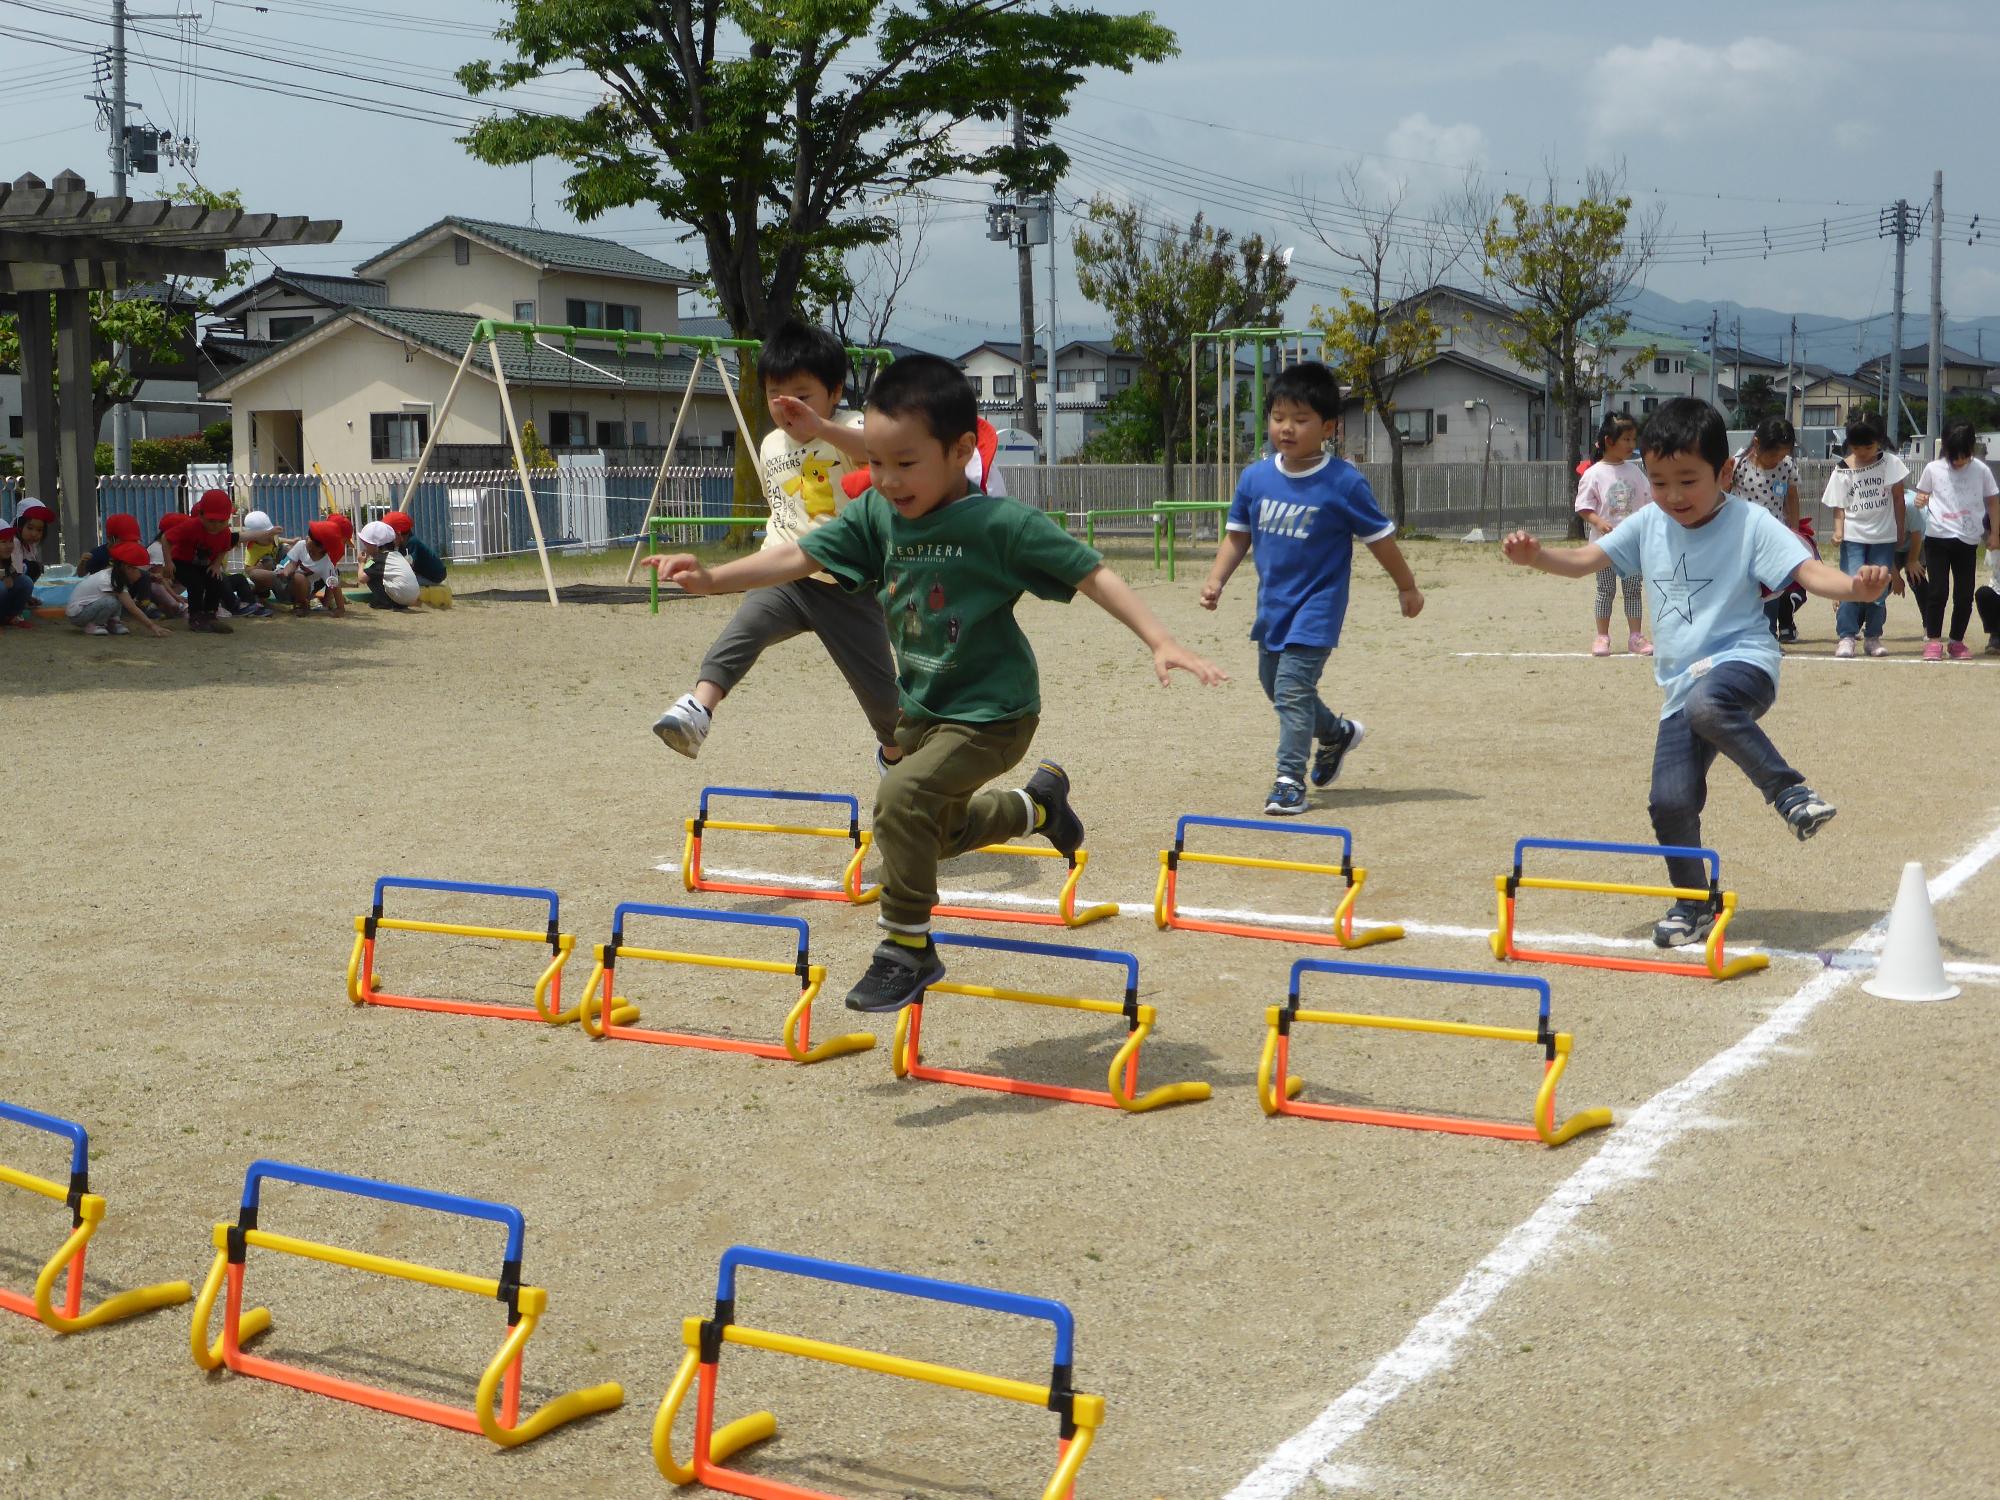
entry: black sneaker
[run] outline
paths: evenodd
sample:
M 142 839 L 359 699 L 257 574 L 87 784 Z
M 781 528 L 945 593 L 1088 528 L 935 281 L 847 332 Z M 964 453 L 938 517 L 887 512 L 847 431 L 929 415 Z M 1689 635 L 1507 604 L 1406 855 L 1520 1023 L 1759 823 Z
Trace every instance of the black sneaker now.
M 1042 759 L 1025 786 L 1026 795 L 1044 812 L 1040 827 L 1031 831 L 1040 833 L 1066 858 L 1072 858 L 1084 841 L 1084 827 L 1069 802 L 1070 780 L 1059 763 Z
M 845 1004 L 851 1010 L 873 1013 L 894 1012 L 921 1000 L 927 987 L 945 975 L 934 944 L 927 939 L 924 949 L 913 949 L 890 940 L 882 941 L 875 949 L 868 969 L 846 997 Z
M 1677 901 L 1655 926 L 1652 941 L 1660 948 L 1680 947 L 1704 942 L 1714 926 L 1717 915 L 1711 906 L 1704 902 Z
M 1826 802 L 1808 788 L 1801 788 L 1799 794 L 1780 811 L 1800 842 L 1804 842 L 1813 837 L 1819 829 L 1836 816 L 1837 808 Z
M 1778 631 L 1778 638 L 1781 644 L 1796 644 L 1799 638 L 1796 626 L 1785 626 Z
M 1342 717 L 1340 732 L 1333 739 L 1320 741 L 1311 765 L 1310 778 L 1313 785 L 1319 787 L 1327 786 L 1337 779 L 1347 754 L 1359 746 L 1365 735 L 1365 726 L 1359 721 Z
M 1264 809 L 1266 815 L 1277 816 L 1297 815 L 1307 811 L 1306 791 L 1302 784 L 1288 777 L 1279 777 L 1266 801 Z

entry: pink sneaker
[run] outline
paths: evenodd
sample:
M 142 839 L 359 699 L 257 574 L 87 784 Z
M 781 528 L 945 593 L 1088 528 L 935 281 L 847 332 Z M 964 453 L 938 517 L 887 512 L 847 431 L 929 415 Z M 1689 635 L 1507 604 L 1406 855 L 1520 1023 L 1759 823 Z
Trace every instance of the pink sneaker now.
M 1925 641 L 1922 651 L 1922 659 L 1926 662 L 1938 662 L 1944 660 L 1944 648 L 1942 642 L 1935 640 Z
M 1651 657 L 1655 652 L 1652 644 L 1642 632 L 1634 631 L 1629 634 L 1628 641 L 1628 649 L 1632 654 L 1645 657 Z
M 1856 655 L 1856 639 L 1851 637 L 1842 637 L 1838 642 L 1833 654 L 1836 659 L 1853 659 Z
M 1595 637 L 1591 650 L 1591 655 L 1595 657 L 1608 657 L 1611 653 L 1611 643 L 1608 635 L 1600 634 Z
M 1964 642 L 1955 640 L 1947 643 L 1946 648 L 1946 655 L 1951 660 L 1957 661 L 1970 659 L 1973 654 L 1970 649 Z

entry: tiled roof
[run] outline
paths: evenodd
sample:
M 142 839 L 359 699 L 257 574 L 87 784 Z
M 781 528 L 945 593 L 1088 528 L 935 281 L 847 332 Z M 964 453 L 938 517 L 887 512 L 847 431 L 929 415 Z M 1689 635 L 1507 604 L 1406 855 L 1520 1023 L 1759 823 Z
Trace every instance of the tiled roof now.
M 507 250 L 545 269 L 579 271 L 686 285 L 697 281 L 693 274 L 616 242 L 578 233 L 449 216 L 396 244 L 357 267 L 358 272 L 388 262 L 413 245 L 446 230 L 455 230 Z
M 387 290 L 384 282 L 363 278 L 319 275 L 280 270 L 272 278 L 282 281 L 304 294 L 334 305 L 379 307 L 387 305 Z

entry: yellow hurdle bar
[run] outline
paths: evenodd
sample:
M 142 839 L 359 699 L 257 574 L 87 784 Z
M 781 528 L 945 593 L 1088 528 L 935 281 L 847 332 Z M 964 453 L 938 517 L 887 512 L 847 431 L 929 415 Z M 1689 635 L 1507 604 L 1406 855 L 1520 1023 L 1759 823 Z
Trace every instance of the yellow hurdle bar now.
M 492 940 L 521 941 L 544 945 L 548 941 L 546 932 L 496 928 L 383 917 L 374 920 L 376 928 L 409 932 L 465 936 Z M 368 920 L 364 917 L 356 917 L 357 931 Z
M 703 823 L 705 829 L 837 838 L 843 840 L 849 839 L 848 829 L 842 829 L 705 819 Z
M 68 1187 L 0 1164 L 0 1182 L 21 1188 L 57 1203 L 67 1204 L 69 1191 Z
M 1294 1011 L 1294 1019 L 1309 1022 L 1388 1030 L 1538 1044 L 1543 1039 L 1533 1030 L 1423 1019 L 1303 1010 Z M 1278 1007 L 1270 1007 L 1266 1019 L 1273 1025 Z M 1560 1034 L 1562 1040 L 1567 1041 L 1567 1034 Z
M 790 975 L 796 973 L 795 964 L 783 961 L 746 959 L 734 957 L 641 948 L 621 943 L 617 948 L 618 958 L 628 957 L 665 962 L 744 971 Z
M 1105 1000 L 1022 991 L 998 987 L 939 982 L 927 986 L 929 992 L 956 994 L 971 997 L 1005 1000 L 1099 1014 L 1122 1016 L 1126 1013 L 1122 1003 Z M 1149 1006 L 1140 1009 L 1152 1010 Z
M 1329 875 L 1342 878 L 1348 873 L 1340 867 L 1317 863 L 1183 851 L 1178 856 L 1180 863 L 1198 863 L 1248 868 Z
M 1711 894 L 1707 889 L 1684 888 L 1538 877 L 1524 877 L 1513 882 L 1516 888 L 1639 896 L 1659 899 L 1709 901 Z
M 501 1295 L 498 1279 L 472 1275 L 297 1238 L 259 1229 L 243 1231 L 246 1245 L 494 1300 Z M 524 1286 L 519 1290 L 521 1311 L 539 1316 L 545 1311 L 547 1294 L 544 1289 Z M 212 1237 L 216 1249 L 227 1251 L 232 1224 L 215 1224 Z

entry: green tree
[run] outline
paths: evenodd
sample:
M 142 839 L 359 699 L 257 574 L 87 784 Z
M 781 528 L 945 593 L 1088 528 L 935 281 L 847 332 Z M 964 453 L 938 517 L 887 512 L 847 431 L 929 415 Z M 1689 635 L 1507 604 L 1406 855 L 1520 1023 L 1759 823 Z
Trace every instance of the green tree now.
M 552 156 L 569 164 L 563 205 L 585 222 L 615 209 L 646 203 L 703 243 L 708 290 L 738 337 L 761 337 L 813 297 L 824 305 L 842 290 L 841 264 L 848 251 L 892 237 L 895 221 L 862 195 L 954 176 L 996 173 L 1024 191 L 1052 189 L 1068 161 L 1048 136 L 1088 69 L 1124 70 L 1174 54 L 1174 36 L 1148 13 L 1125 15 L 1027 0 L 515 0 L 495 36 L 515 54 L 509 61 L 467 63 L 456 75 L 467 91 L 484 95 L 579 69 L 601 82 L 603 97 L 576 116 L 507 111 L 482 120 L 463 140 L 479 160 L 505 166 Z M 959 129 L 968 122 L 998 123 L 1019 107 L 1035 144 L 1022 148 Z M 763 403 L 747 360 L 745 416 L 761 427 Z M 739 445 L 739 478 L 756 436 Z
M 1759 373 L 1745 376 L 1738 391 L 1734 409 L 1734 425 L 1741 428 L 1753 428 L 1766 418 L 1784 414 L 1785 402 L 1774 381 L 1767 375 Z
M 1107 402 L 1102 425 L 1083 442 L 1078 454 L 1079 460 L 1088 463 L 1123 464 L 1158 463 L 1163 457 L 1163 427 L 1158 401 L 1142 382 L 1122 389 Z
M 1481 239 L 1485 277 L 1515 309 L 1516 324 L 1500 338 L 1508 353 L 1525 366 L 1548 370 L 1552 389 L 1553 455 L 1572 463 L 1580 456 L 1588 403 L 1596 390 L 1624 385 L 1653 352 L 1644 349 L 1618 367 L 1606 367 L 1597 351 L 1626 333 L 1630 319 L 1618 308 L 1641 279 L 1658 246 L 1665 206 L 1634 217 L 1631 197 L 1622 192 L 1623 171 L 1592 168 L 1586 174 L 1576 202 L 1559 202 L 1552 187 L 1538 202 L 1510 192 L 1487 220 Z
M 1114 346 L 1139 358 L 1138 388 L 1159 413 L 1161 454 L 1168 494 L 1172 494 L 1172 471 L 1188 433 L 1191 341 L 1197 333 L 1268 324 L 1278 317 L 1297 283 L 1288 270 L 1289 256 L 1272 252 L 1258 234 L 1239 241 L 1228 231 L 1208 224 L 1199 212 L 1187 227 L 1154 223 L 1144 206 L 1117 203 L 1100 196 L 1088 205 L 1089 224 L 1072 237 L 1078 283 L 1084 296 L 1106 310 L 1114 323 Z M 1201 368 L 1195 398 L 1215 399 L 1212 374 Z

